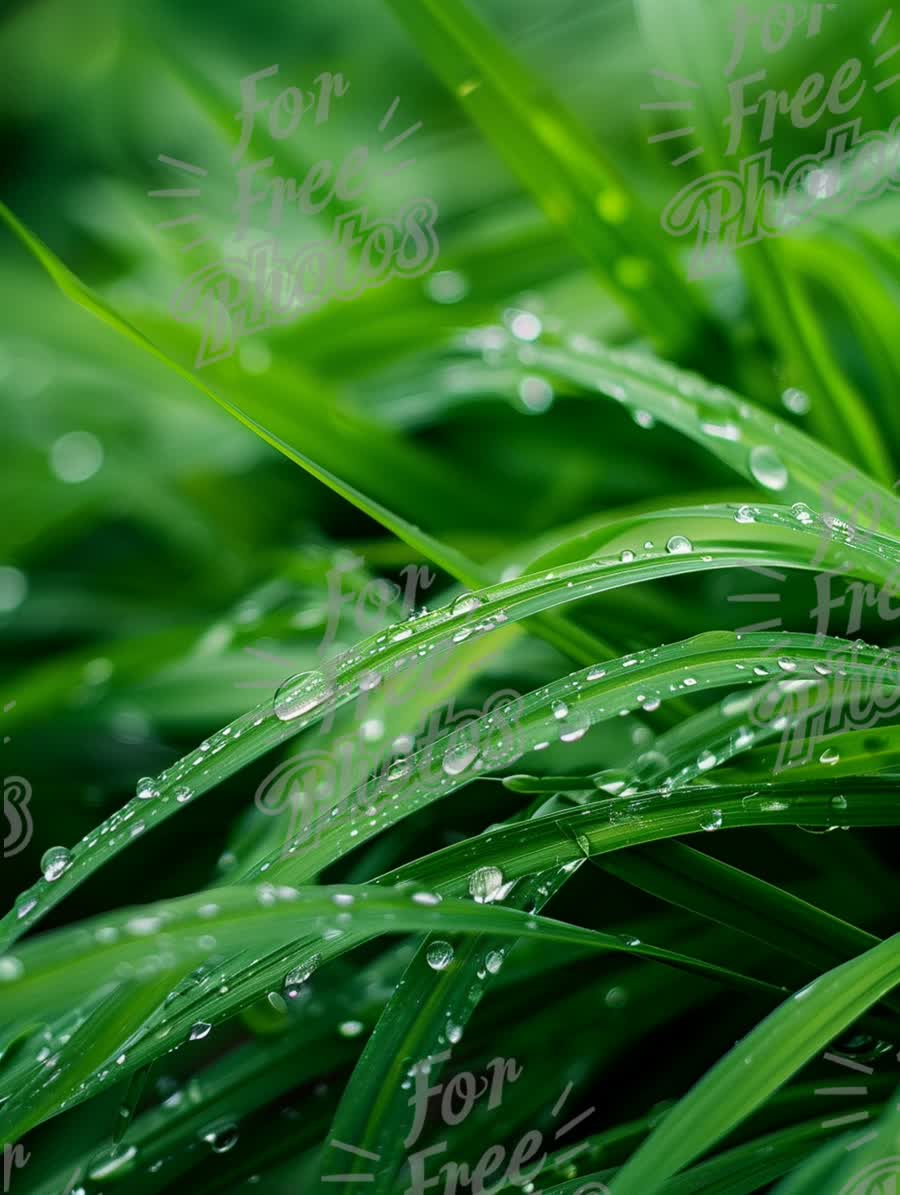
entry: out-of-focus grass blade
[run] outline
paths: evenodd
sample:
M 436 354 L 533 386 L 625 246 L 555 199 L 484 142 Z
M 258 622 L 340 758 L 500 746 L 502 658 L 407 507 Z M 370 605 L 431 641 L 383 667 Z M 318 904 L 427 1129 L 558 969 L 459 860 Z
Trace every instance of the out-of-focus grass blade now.
M 757 310 L 782 361 L 784 386 L 805 390 L 812 400 L 811 417 L 814 427 L 833 445 L 839 445 L 882 483 L 892 481 L 891 464 L 872 413 L 838 364 L 807 294 L 779 240 L 762 235 L 737 249 L 737 260 L 749 284 Z M 725 120 L 731 80 L 725 72 L 732 53 L 731 13 L 725 6 L 715 7 L 692 0 L 639 0 L 639 12 L 655 58 L 652 66 L 693 84 L 690 94 L 692 138 L 702 150 L 706 172 L 732 171 L 740 160 L 771 146 L 760 143 L 758 123 L 749 134 L 740 125 L 736 151 L 725 153 Z M 764 19 L 770 15 L 765 0 L 751 0 L 749 14 Z M 664 83 L 666 97 L 677 91 L 677 99 L 685 99 L 685 91 Z M 725 225 L 711 230 L 717 240 L 725 239 Z M 750 204 L 750 195 L 741 197 Z
M 505 383 L 510 370 L 517 384 L 524 376 L 538 376 L 558 385 L 561 381 L 576 386 L 575 395 L 607 398 L 622 404 L 636 417 L 640 412 L 693 440 L 771 496 L 787 503 L 805 502 L 818 511 L 823 506 L 823 483 L 837 505 L 829 513 L 853 520 L 853 514 L 875 507 L 871 525 L 895 536 L 900 525 L 900 503 L 876 472 L 874 481 L 823 444 L 733 392 L 642 352 L 610 348 L 579 334 L 557 344 L 549 334 L 529 347 L 527 366 L 518 357 L 519 344 L 498 330 L 490 339 L 495 366 L 485 366 L 481 385 L 488 388 L 494 367 Z M 459 343 L 464 351 L 480 351 L 482 339 L 475 332 Z
M 599 151 L 546 86 L 536 80 L 462 0 L 387 0 L 425 58 L 537 200 L 549 220 L 561 228 L 643 330 L 671 353 L 698 348 L 700 334 L 714 335 L 698 295 L 675 270 L 666 244 L 611 162 L 602 158 Z

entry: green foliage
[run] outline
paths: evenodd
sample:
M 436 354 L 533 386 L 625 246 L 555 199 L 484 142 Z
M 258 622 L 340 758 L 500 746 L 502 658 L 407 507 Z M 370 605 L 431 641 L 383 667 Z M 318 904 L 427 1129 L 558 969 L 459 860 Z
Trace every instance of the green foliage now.
M 897 309 L 900 245 L 895 184 L 846 209 L 811 200 L 812 218 L 724 253 L 720 273 L 696 279 L 690 244 L 665 231 L 669 200 L 692 179 L 737 168 L 724 140 L 737 22 L 746 20 L 741 72 L 761 71 L 786 96 L 771 140 L 745 112 L 739 151 L 770 147 L 773 170 L 820 152 L 829 121 L 798 121 L 789 97 L 825 88 L 855 53 L 867 80 L 857 114 L 868 132 L 890 129 L 899 20 L 869 0 L 848 8 L 659 0 L 547 6 L 505 0 L 230 6 L 47 1 L 3 14 L 3 127 L 10 150 L 2 216 L 0 368 L 6 435 L 0 629 L 6 654 L 3 864 L 0 885 L 0 1186 L 36 1195 L 240 1191 L 535 1191 L 566 1195 L 877 1195 L 900 1174 L 900 936 L 896 922 L 900 673 L 895 652 L 900 543 Z M 221 243 L 233 227 L 241 80 L 277 61 L 274 89 L 334 86 L 328 118 L 279 138 L 258 114 L 253 149 L 287 179 L 409 128 L 402 171 L 368 175 L 359 197 L 292 213 L 291 250 L 330 235 L 335 218 L 435 201 L 440 255 L 425 277 L 400 275 L 256 330 L 208 365 L 197 361 L 198 325 L 175 319 L 171 299 L 201 262 L 181 247 L 200 225 L 168 227 L 152 191 L 186 185 L 179 161 L 201 169 L 204 231 Z

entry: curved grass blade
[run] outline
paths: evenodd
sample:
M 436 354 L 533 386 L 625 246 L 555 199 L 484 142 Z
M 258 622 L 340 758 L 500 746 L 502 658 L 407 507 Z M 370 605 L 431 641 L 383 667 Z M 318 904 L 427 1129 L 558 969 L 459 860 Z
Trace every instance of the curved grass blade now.
M 710 1148 L 858 1017 L 900 983 L 900 933 L 857 958 L 824 974 L 793 996 L 753 1030 L 684 1097 L 610 1184 L 613 1195 L 651 1195 L 662 1188 L 663 1182 Z
M 347 933 L 347 916 L 353 924 L 352 936 L 427 930 L 456 931 L 530 937 L 648 959 L 769 996 L 782 989 L 680 953 L 638 943 L 629 938 L 583 929 L 511 909 L 454 900 L 416 899 L 421 893 L 401 893 L 374 886 L 305 889 L 243 886 L 206 892 L 201 903 L 196 896 L 162 905 L 121 912 L 97 922 L 46 935 L 24 946 L 17 957 L 7 956 L 2 967 L 4 1006 L 9 1016 L 21 1016 L 38 1003 L 46 1010 L 77 997 L 127 968 L 142 967 L 141 1006 L 136 1008 L 132 995 L 112 995 L 112 1038 L 117 1044 L 139 1033 L 148 1013 L 179 976 L 215 952 L 251 945 L 256 949 L 275 946 L 292 938 L 301 926 L 335 943 Z M 14 1097 L 0 1111 L 0 1137 L 12 1141 L 73 1097 L 85 1063 L 80 1048 L 60 1053 L 74 1069 L 69 1076 L 64 1065 L 48 1102 L 27 1087 L 22 1098 Z M 92 1036 L 91 1070 L 110 1054 L 110 1044 L 104 1032 Z M 114 1078 L 122 1078 L 140 1064 L 125 1053 Z M 354 943 L 349 940 L 333 948 L 339 952 Z M 171 1042 L 157 1042 L 158 1049 L 171 1048 Z
M 466 334 L 459 343 L 462 351 L 482 353 L 488 346 L 499 371 L 512 372 L 517 383 L 525 374 L 573 384 L 579 394 L 595 397 L 599 394 L 622 404 L 633 413 L 642 412 L 694 441 L 770 495 L 777 494 L 783 502 L 806 502 L 816 511 L 833 502 L 826 511 L 854 524 L 854 515 L 873 509 L 869 526 L 896 536 L 900 525 L 900 501 L 879 479 L 873 480 L 835 452 L 736 393 L 642 352 L 608 348 L 581 334 L 562 341 L 548 333 L 529 347 L 527 366 L 517 357 L 520 346 L 506 331 L 491 328 L 489 338 L 478 332 Z M 492 367 L 483 366 L 481 388 L 490 385 Z
M 777 508 L 759 511 L 752 524 L 736 520 L 731 510 L 684 512 L 680 521 L 694 534 L 693 551 L 671 553 L 663 543 L 650 550 L 641 547 L 645 530 L 630 526 L 635 550 L 598 557 L 543 574 L 531 574 L 487 589 L 365 641 L 329 665 L 331 675 L 311 673 L 279 696 L 283 712 L 277 718 L 270 703 L 262 704 L 216 734 L 197 752 L 185 757 L 144 788 L 152 800 L 134 799 L 73 849 L 68 868 L 52 882 L 43 879 L 21 896 L 16 908 L 0 922 L 0 948 L 17 939 L 89 875 L 131 841 L 126 823 L 139 815 L 147 829 L 176 813 L 187 795 L 189 800 L 354 699 L 365 701 L 365 690 L 402 667 L 419 666 L 424 654 L 453 650 L 457 643 L 566 602 L 642 580 L 740 564 L 749 560 L 812 569 L 809 546 L 825 528 L 812 515 L 807 523 L 784 517 Z M 860 545 L 848 544 L 839 533 L 827 530 L 827 552 L 841 552 L 862 575 L 884 582 L 890 563 L 900 559 L 900 549 L 890 540 L 877 536 Z M 753 641 L 776 651 L 783 640 Z
M 387 0 L 431 66 L 533 194 L 549 221 L 559 226 L 645 333 L 675 353 L 684 348 L 695 349 L 701 335 L 716 336 L 699 297 L 675 271 L 667 246 L 624 183 L 614 165 L 605 159 L 546 86 L 537 82 L 462 0 Z

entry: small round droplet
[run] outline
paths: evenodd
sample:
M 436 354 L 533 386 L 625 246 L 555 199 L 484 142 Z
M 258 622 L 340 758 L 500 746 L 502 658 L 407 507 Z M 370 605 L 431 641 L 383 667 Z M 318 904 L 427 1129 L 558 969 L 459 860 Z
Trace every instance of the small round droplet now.
M 666 549 L 669 554 L 686 554 L 692 552 L 693 546 L 690 540 L 681 535 L 674 535 L 667 540 Z
M 826 765 L 834 765 L 838 763 L 840 759 L 840 754 L 834 748 L 828 748 L 822 752 L 819 758 L 819 762 Z
M 147 800 L 159 797 L 159 791 L 153 778 L 149 777 L 143 777 L 137 782 L 136 791 L 136 797 L 140 800 Z
M 462 1038 L 463 1034 L 463 1030 L 460 1026 L 448 1023 L 446 1033 L 448 1041 L 452 1044 L 457 1044 Z
M 189 1036 L 190 1041 L 201 1040 L 207 1037 L 211 1031 L 212 1027 L 211 1023 L 201 1022 L 197 1022 L 191 1028 Z
M 558 720 L 563 720 L 568 716 L 569 708 L 567 704 L 561 700 L 555 700 L 552 705 L 552 710 L 554 717 Z
M 757 445 L 750 452 L 750 471 L 755 480 L 765 488 L 774 491 L 781 491 L 787 486 L 789 478 L 788 471 L 775 449 L 767 445 Z
M 634 552 L 628 549 L 626 549 L 621 552 L 620 557 L 621 562 L 626 563 L 630 563 L 634 561 L 635 557 Z
M 193 791 L 190 787 L 182 785 L 177 787 L 174 791 L 174 795 L 177 802 L 183 804 L 190 800 L 191 796 L 193 795 Z
M 502 966 L 504 959 L 503 953 L 499 951 L 489 951 L 485 958 L 485 967 L 490 974 L 494 974 L 498 973 Z
M 450 943 L 442 940 L 430 944 L 426 952 L 426 959 L 428 964 L 433 970 L 440 971 L 447 969 L 453 960 L 454 956 L 454 950 Z
M 742 504 L 735 513 L 735 522 L 742 524 L 751 524 L 755 522 L 755 511 L 749 506 Z
M 718 761 L 717 756 L 708 750 L 704 750 L 700 754 L 697 761 L 697 766 L 700 771 L 706 771 L 715 767 Z
M 61 846 L 48 849 L 42 857 L 40 867 L 46 881 L 52 882 L 58 879 L 70 866 L 72 862 L 72 857 L 69 850 Z
M 329 697 L 331 691 L 328 681 L 320 672 L 313 671 L 295 675 L 284 682 L 276 692 L 274 700 L 274 713 L 279 720 L 287 722 L 299 717 L 320 705 Z
M 796 662 L 787 657 L 782 657 L 778 659 L 778 666 L 783 672 L 790 673 L 796 671 L 797 667 Z

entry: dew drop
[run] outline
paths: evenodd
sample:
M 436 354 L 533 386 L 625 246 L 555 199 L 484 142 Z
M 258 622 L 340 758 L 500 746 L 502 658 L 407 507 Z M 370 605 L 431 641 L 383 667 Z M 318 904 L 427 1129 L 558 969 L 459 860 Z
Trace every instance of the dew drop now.
M 487 866 L 476 869 L 469 878 L 469 893 L 477 903 L 490 903 L 498 899 L 503 892 L 504 884 L 503 873 L 498 867 Z
M 505 318 L 511 333 L 516 339 L 527 342 L 532 342 L 538 339 L 542 331 L 542 323 L 538 316 L 531 312 L 510 310 L 506 312 Z
M 767 489 L 774 491 L 781 491 L 787 486 L 789 478 L 788 471 L 775 449 L 767 445 L 757 445 L 750 452 L 750 471 L 755 480 Z
M 338 1031 L 342 1037 L 349 1038 L 353 1038 L 359 1036 L 364 1030 L 364 1024 L 358 1020 L 348 1020 L 340 1023 L 338 1027 Z
M 154 779 L 149 777 L 144 777 L 137 782 L 136 791 L 136 797 L 140 800 L 147 800 L 159 797 L 159 790 L 156 786 Z
M 24 972 L 24 966 L 20 960 L 12 956 L 0 957 L 0 982 L 11 981 L 19 978 Z
M 289 677 L 276 691 L 273 706 L 275 715 L 279 720 L 287 722 L 299 717 L 320 705 L 329 697 L 331 690 L 325 677 L 320 672 L 313 671 Z
M 137 1155 L 137 1149 L 133 1144 L 112 1158 L 97 1164 L 89 1171 L 88 1177 L 96 1182 L 110 1178 L 117 1178 L 132 1169 L 132 1164 Z
M 442 758 L 442 769 L 448 776 L 457 776 L 466 770 L 477 757 L 479 748 L 477 744 L 466 743 L 459 746 L 450 748 Z
M 201 1040 L 207 1037 L 211 1031 L 212 1027 L 211 1023 L 201 1022 L 197 1022 L 191 1028 L 189 1036 L 189 1040 Z
M 447 969 L 455 957 L 453 948 L 448 942 L 441 940 L 433 943 L 427 948 L 426 959 L 428 964 L 433 970 L 440 971 Z
M 318 966 L 320 961 L 320 955 L 314 955 L 302 964 L 292 970 L 285 978 L 284 987 L 289 990 L 289 995 L 296 995 L 295 989 L 299 989 L 301 985 L 307 982 Z
M 790 388 L 785 390 L 782 396 L 782 401 L 787 410 L 794 414 L 801 415 L 808 413 L 811 406 L 811 401 L 808 394 L 803 391 L 796 388 Z
M 819 762 L 826 765 L 834 765 L 838 763 L 840 759 L 840 755 L 834 748 L 829 748 L 822 752 L 819 758 Z
M 703 814 L 700 822 L 701 828 L 705 831 L 710 832 L 718 830 L 723 825 L 723 815 L 722 811 L 718 809 L 714 809 Z
M 181 804 L 185 803 L 190 800 L 190 799 L 193 794 L 193 790 L 190 787 L 182 785 L 175 788 L 173 796 L 174 795 L 177 802 Z
M 40 867 L 44 877 L 49 883 L 58 879 L 70 866 L 72 862 L 72 857 L 69 850 L 61 846 L 48 849 L 41 859 Z
M 238 1127 L 232 1123 L 204 1133 L 202 1139 L 209 1144 L 213 1152 L 217 1154 L 225 1154 L 235 1147 L 239 1139 Z
M 666 549 L 669 554 L 685 554 L 689 553 L 693 550 L 693 546 L 690 540 L 683 536 L 679 535 L 674 535 L 667 540 Z
M 456 598 L 451 607 L 451 614 L 455 616 L 472 612 L 480 608 L 483 604 L 482 600 L 472 593 L 463 593 Z

